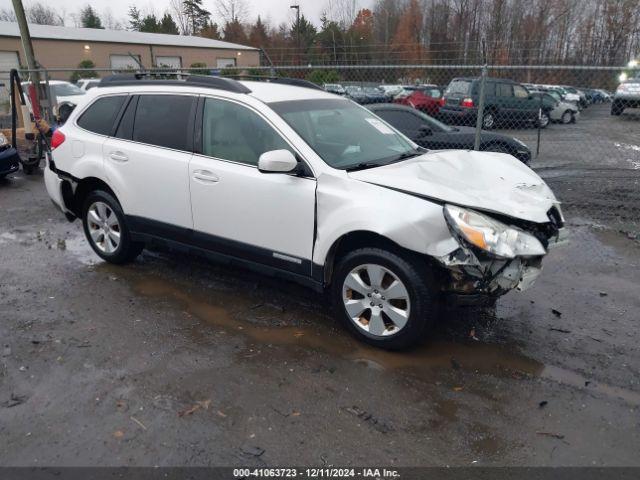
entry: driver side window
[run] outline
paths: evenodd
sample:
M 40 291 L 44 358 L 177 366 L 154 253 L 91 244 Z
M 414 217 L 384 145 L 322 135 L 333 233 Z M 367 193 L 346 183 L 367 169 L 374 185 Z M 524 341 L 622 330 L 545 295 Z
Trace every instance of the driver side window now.
M 209 98 L 205 98 L 202 125 L 203 154 L 209 156 L 225 160 L 257 166 L 260 155 L 269 151 L 283 149 L 291 151 L 290 147 L 274 129 L 260 116 L 247 108 L 232 102 Z

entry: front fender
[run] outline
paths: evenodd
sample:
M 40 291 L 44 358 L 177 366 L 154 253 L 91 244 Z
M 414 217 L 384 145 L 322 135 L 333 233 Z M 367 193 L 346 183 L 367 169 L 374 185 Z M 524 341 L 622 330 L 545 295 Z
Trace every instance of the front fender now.
M 432 256 L 443 256 L 456 250 L 459 245 L 450 233 L 442 212 L 442 205 L 414 196 L 387 188 L 345 177 L 323 174 L 317 178 L 317 232 L 314 249 L 313 260 L 316 265 L 324 265 L 328 254 L 335 242 L 348 233 L 359 231 L 369 231 L 385 237 L 403 247 L 416 252 Z

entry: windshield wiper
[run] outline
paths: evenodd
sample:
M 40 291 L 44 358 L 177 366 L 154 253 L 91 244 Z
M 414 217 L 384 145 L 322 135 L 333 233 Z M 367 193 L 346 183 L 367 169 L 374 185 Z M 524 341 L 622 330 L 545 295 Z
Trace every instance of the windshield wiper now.
M 344 169 L 348 172 L 367 169 L 369 168 L 373 168 L 382 166 L 387 164 L 382 163 L 364 162 L 351 166 Z
M 393 158 L 388 164 L 395 163 L 421 155 L 426 152 L 427 152 L 427 149 L 420 148 L 418 149 L 412 150 L 404 152 Z
M 427 151 L 427 149 L 419 148 L 414 150 L 410 150 L 396 156 L 392 157 L 389 161 L 379 162 L 362 162 L 352 166 L 346 168 L 345 170 L 348 172 L 355 171 L 384 166 L 399 162 L 421 155 Z

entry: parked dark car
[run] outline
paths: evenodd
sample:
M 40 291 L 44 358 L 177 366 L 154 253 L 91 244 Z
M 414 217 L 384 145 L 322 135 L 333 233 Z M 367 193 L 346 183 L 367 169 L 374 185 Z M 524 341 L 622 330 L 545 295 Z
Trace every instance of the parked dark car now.
M 367 103 L 367 97 L 362 87 L 350 85 L 345 87 L 346 96 L 352 100 L 358 103 L 363 104 Z
M 395 98 L 394 102 L 414 108 L 433 116 L 437 115 L 442 104 L 442 91 L 435 85 L 426 85 L 422 86 L 409 86 L 403 87 L 404 91 Z
M 499 125 L 510 127 L 518 126 L 524 124 L 531 124 L 545 128 L 549 122 L 549 115 L 542 115 L 539 119 L 539 100 L 533 97 L 525 87 L 518 83 L 507 79 L 487 78 L 485 86 L 485 99 L 482 123 L 484 129 L 492 129 Z M 458 125 L 475 125 L 478 111 L 480 88 L 480 78 L 463 77 L 453 79 L 445 90 L 443 105 L 440 109 L 440 117 L 448 123 Z
M 413 108 L 395 104 L 380 104 L 366 107 L 422 147 L 430 149 L 473 149 L 475 140 L 475 128 L 461 126 L 457 127 L 449 126 Z M 481 131 L 481 150 L 506 153 L 510 154 L 527 165 L 531 159 L 531 151 L 524 143 L 510 136 L 490 132 Z
M 0 179 L 4 178 L 7 175 L 16 172 L 19 168 L 19 161 L 20 159 L 16 149 L 12 148 L 6 141 L 3 135 L 4 144 L 0 146 Z
M 383 90 L 376 87 L 364 87 L 363 90 L 366 98 L 365 103 L 369 104 L 380 103 L 384 103 L 388 101 L 387 96 Z
M 342 85 L 338 84 L 324 83 L 323 87 L 327 92 L 343 96 L 346 95 L 346 91 L 344 87 Z

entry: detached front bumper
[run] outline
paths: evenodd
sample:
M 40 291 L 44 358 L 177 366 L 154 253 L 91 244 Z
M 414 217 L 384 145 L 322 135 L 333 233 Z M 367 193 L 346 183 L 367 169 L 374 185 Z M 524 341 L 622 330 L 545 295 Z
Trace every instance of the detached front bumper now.
M 527 257 L 518 257 L 511 259 L 501 259 L 477 253 L 470 248 L 462 246 L 446 256 L 435 258 L 444 270 L 447 279 L 444 283 L 444 292 L 457 303 L 468 304 L 480 304 L 503 295 L 512 290 L 524 291 L 532 286 L 542 271 L 542 262 L 543 256 Z M 547 251 L 567 242 L 567 230 L 563 228 L 558 231 L 557 235 L 549 239 Z

